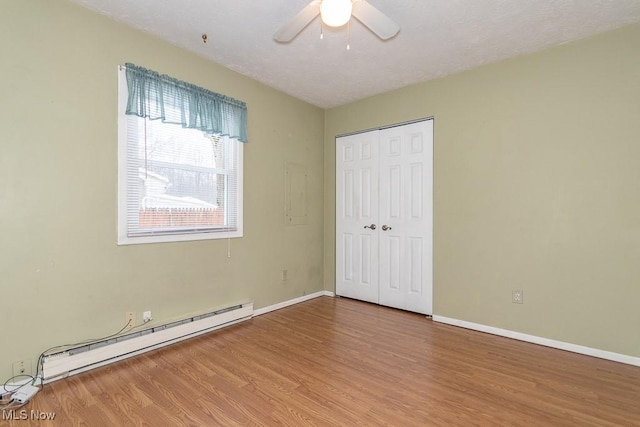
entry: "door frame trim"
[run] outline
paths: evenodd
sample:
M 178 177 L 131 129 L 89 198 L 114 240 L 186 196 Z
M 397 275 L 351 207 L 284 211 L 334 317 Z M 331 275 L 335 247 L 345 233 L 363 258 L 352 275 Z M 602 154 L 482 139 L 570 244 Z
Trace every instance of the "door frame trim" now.
M 378 130 L 378 131 L 391 128 L 417 123 L 430 120 L 434 120 L 434 135 L 435 133 L 435 116 L 430 116 L 428 117 L 410 120 L 393 124 L 377 127 L 341 134 L 339 134 L 334 137 L 334 141 L 339 138 L 369 132 Z

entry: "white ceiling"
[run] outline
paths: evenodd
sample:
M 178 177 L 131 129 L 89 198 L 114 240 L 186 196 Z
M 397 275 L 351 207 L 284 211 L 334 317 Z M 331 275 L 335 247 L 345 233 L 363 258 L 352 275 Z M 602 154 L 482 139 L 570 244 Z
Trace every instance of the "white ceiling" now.
M 272 39 L 273 34 L 303 8 L 310 0 L 73 0 L 74 2 L 157 36 L 270 86 L 322 108 L 334 107 L 411 84 L 432 79 L 609 30 L 640 21 L 640 0 L 369 0 L 369 2 L 400 25 L 400 34 L 384 43 L 356 20 L 351 21 L 350 50 L 346 51 L 347 29 L 324 29 L 324 40 L 319 39 L 320 25 L 318 17 L 289 44 L 279 44 Z M 208 36 L 208 43 L 204 45 L 200 36 L 205 32 Z

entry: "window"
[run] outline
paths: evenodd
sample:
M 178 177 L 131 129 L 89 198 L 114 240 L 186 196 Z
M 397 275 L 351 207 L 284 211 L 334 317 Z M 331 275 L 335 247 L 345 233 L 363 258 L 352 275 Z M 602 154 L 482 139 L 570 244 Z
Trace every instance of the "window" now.
M 181 104 L 183 100 L 167 102 L 166 97 L 162 106 L 153 105 L 157 100 L 153 97 L 147 100 L 151 109 L 162 110 L 163 118 L 150 118 L 126 113 L 129 94 L 126 71 L 122 67 L 119 72 L 118 169 L 118 244 L 130 244 L 242 237 L 242 166 L 243 144 L 236 139 L 208 130 L 193 129 L 177 123 L 184 114 Z

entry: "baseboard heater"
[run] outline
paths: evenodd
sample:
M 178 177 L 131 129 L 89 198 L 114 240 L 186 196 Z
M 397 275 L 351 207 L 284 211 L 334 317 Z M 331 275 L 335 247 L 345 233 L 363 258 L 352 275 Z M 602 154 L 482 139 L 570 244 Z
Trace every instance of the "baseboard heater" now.
M 161 325 L 155 326 L 103 340 L 49 354 L 43 357 L 43 378 L 45 383 L 49 382 L 92 369 L 190 338 L 249 319 L 253 316 L 253 302 L 222 309 Z

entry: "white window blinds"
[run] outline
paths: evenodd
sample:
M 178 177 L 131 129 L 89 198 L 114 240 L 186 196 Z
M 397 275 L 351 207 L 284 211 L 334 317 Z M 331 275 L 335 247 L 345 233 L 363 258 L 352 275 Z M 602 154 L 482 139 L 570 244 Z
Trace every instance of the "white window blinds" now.
M 119 243 L 124 244 L 238 237 L 242 235 L 242 144 L 232 138 L 157 120 L 124 114 L 127 85 L 122 83 L 125 77 L 121 70 L 119 96 L 121 105 L 119 121 Z M 179 116 L 181 112 L 166 102 L 164 106 L 166 117 Z

